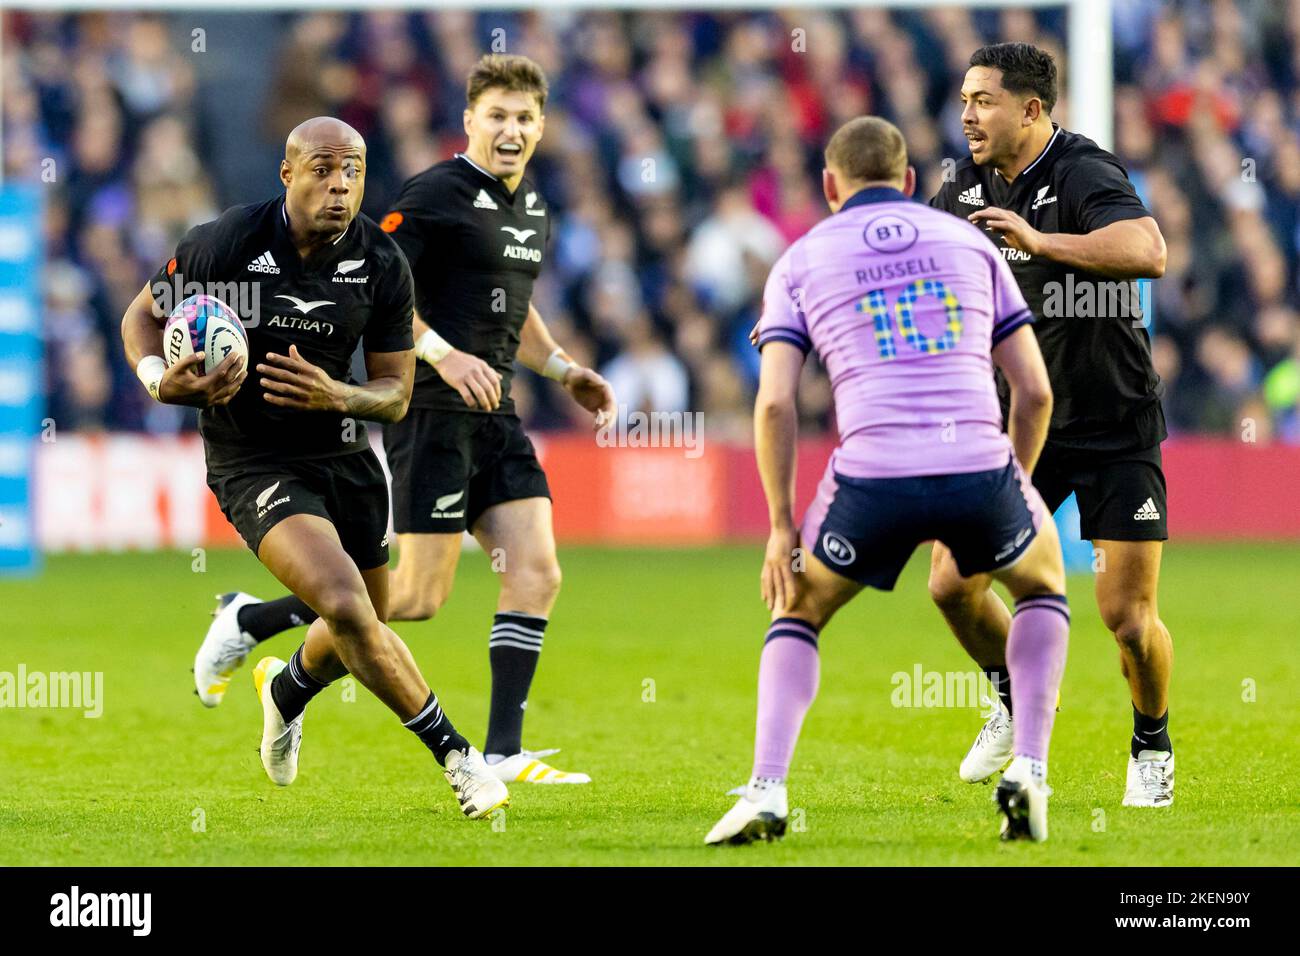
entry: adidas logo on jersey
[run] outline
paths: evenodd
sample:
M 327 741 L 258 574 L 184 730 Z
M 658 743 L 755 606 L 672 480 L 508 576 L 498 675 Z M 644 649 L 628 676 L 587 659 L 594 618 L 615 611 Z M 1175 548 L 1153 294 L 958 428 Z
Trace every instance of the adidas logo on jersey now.
M 246 267 L 248 271 L 270 274 L 279 274 L 281 270 L 275 262 L 270 252 L 266 251 L 251 262 Z
M 1154 503 L 1152 498 L 1148 497 L 1141 507 L 1135 512 L 1133 516 L 1135 520 L 1159 520 L 1161 516 Z
M 982 207 L 986 205 L 985 201 L 982 195 L 982 184 L 977 184 L 972 187 L 958 194 L 958 201 L 967 205 Z
M 480 189 L 473 203 L 474 208 L 496 210 L 500 209 L 497 204 L 487 193 L 485 189 Z

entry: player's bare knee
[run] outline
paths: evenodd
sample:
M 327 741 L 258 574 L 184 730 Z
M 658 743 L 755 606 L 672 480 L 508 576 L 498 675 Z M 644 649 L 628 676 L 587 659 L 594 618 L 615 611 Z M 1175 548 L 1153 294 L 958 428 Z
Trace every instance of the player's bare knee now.
M 406 621 L 426 621 L 434 618 L 445 602 L 445 595 L 439 592 L 423 592 L 408 597 L 405 603 L 401 606 L 400 615 L 394 614 L 394 619 Z
M 417 579 L 400 577 L 396 579 L 394 592 L 390 601 L 390 619 L 401 621 L 426 621 L 432 619 L 446 603 L 450 596 L 454 579 L 435 576 L 431 581 L 422 577 Z
M 326 596 L 318 601 L 316 610 L 327 623 L 335 634 L 346 639 L 362 636 L 370 632 L 377 619 L 376 613 L 365 591 L 351 588 L 335 588 L 330 590 Z
M 502 584 L 502 593 L 507 603 L 514 602 L 513 607 L 548 605 L 558 597 L 562 581 L 562 573 L 558 563 L 553 557 L 548 559 L 537 559 L 517 569 L 511 569 L 506 572 Z
M 1156 632 L 1156 618 L 1150 604 L 1136 603 L 1107 612 L 1103 611 L 1103 621 L 1112 632 L 1119 647 L 1135 660 L 1142 660 L 1149 656 L 1151 642 Z
M 931 600 L 945 616 L 964 613 L 974 609 L 981 598 L 980 589 L 973 587 L 970 581 L 950 572 L 934 569 L 929 578 L 928 587 Z
M 554 600 L 558 596 L 562 583 L 562 572 L 557 560 L 551 558 L 540 567 L 537 574 L 539 590 L 550 600 Z
M 410 590 L 403 593 L 400 602 L 394 602 L 392 617 L 397 620 L 410 621 L 426 621 L 434 618 L 450 596 L 450 587 L 439 584 Z

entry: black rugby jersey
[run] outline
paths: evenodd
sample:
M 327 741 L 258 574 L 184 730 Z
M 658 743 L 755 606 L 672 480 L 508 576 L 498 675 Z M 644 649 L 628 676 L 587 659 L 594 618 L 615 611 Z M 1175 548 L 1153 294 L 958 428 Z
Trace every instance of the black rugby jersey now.
M 451 346 L 488 362 L 501 376 L 502 401 L 495 414 L 514 414 L 510 387 L 522 328 L 549 237 L 549 213 L 540 193 L 525 175 L 513 195 L 499 178 L 483 169 L 460 153 L 408 179 L 382 225 L 406 254 L 414 279 L 416 308 L 421 318 Z M 411 407 L 469 411 L 462 398 L 425 362 L 418 364 Z
M 239 312 L 248 333 L 249 354 L 248 375 L 236 396 L 225 406 L 201 409 L 198 421 L 211 471 L 253 462 L 321 458 L 360 451 L 369 448 L 364 424 L 339 413 L 289 409 L 266 402 L 256 367 L 269 351 L 288 356 L 290 345 L 336 380 L 354 383 L 350 373 L 351 359 L 359 343 L 369 353 L 412 349 L 412 286 L 409 269 L 397 245 L 371 220 L 360 213 L 340 238 L 303 261 L 289 232 L 283 196 L 263 203 L 232 207 L 215 220 L 195 227 L 181 240 L 174 257 L 150 282 L 156 302 L 167 309 L 200 285 Z
M 1152 446 L 1167 437 L 1160 402 L 1161 384 L 1151 362 L 1150 342 L 1133 280 L 1112 280 L 1008 247 L 1001 236 L 989 232 L 1014 274 L 1035 319 L 1034 327 L 1047 368 L 1055 399 L 1047 444 L 1069 450 L 1126 450 Z M 1041 233 L 1085 234 L 1119 221 L 1150 217 L 1117 158 L 1087 138 L 1054 125 L 1054 134 L 1038 158 L 1009 184 L 991 167 L 976 165 L 969 156 L 956 165 L 954 179 L 944 184 L 929 204 L 965 218 L 976 210 L 994 206 L 1015 212 Z M 1005 413 L 1010 397 L 1000 374 L 997 382 Z

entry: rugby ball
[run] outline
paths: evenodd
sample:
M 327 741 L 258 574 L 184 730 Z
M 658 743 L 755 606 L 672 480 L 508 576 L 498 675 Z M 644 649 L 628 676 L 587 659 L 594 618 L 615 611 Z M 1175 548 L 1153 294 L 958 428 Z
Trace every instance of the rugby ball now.
M 168 368 L 187 356 L 197 353 L 204 355 L 203 374 L 209 374 L 219 366 L 232 352 L 243 356 L 246 364 L 248 355 L 247 334 L 238 316 L 226 303 L 210 295 L 199 294 L 183 299 L 171 313 L 164 328 L 163 341 L 164 357 Z

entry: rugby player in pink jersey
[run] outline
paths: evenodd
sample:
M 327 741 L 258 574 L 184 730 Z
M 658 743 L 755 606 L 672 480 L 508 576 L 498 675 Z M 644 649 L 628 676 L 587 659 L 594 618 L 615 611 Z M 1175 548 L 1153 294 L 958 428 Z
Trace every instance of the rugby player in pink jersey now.
M 788 813 L 786 778 L 802 721 L 818 690 L 818 637 L 835 612 L 866 587 L 889 591 L 917 545 L 936 539 L 950 549 L 962 575 L 990 574 L 1006 586 L 1016 606 L 1006 650 L 1016 710 L 1014 757 L 997 788 L 1004 839 L 1047 839 L 1047 752 L 1068 641 L 1069 616 L 1060 543 L 1050 514 L 1028 479 L 1046 436 L 1052 405 L 1050 386 L 1025 301 L 996 247 L 978 228 L 960 218 L 909 200 L 916 182 L 900 131 L 884 119 L 861 116 L 840 128 L 826 147 L 822 189 L 833 214 L 795 242 L 775 264 L 767 281 L 757 340 L 763 355 L 755 414 L 756 455 L 772 521 L 760 586 L 772 616 L 760 660 L 755 754 L 751 777 L 739 799 L 704 838 L 709 845 L 771 840 L 784 834 Z M 799 525 L 793 515 L 797 430 L 796 395 L 803 361 L 815 349 L 831 379 L 840 438 L 811 507 Z M 996 365 L 1011 387 L 1006 433 L 992 373 Z

